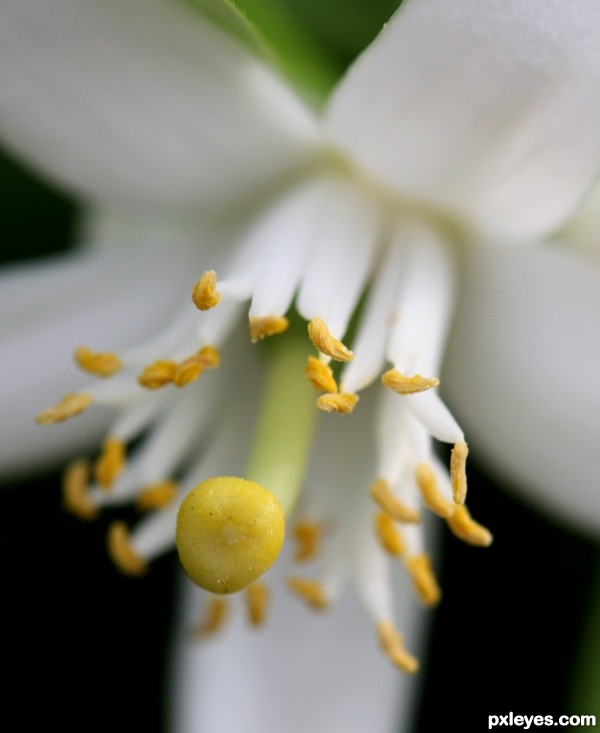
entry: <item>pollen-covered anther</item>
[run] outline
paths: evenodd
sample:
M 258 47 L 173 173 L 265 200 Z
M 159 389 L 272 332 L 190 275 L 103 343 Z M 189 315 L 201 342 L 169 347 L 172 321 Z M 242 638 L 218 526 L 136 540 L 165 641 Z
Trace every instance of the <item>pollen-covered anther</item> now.
M 226 620 L 229 609 L 229 604 L 224 598 L 216 597 L 211 598 L 203 615 L 197 624 L 191 630 L 192 634 L 197 637 L 213 635 L 219 631 L 223 626 Z
M 256 316 L 252 316 L 249 320 L 249 329 L 251 342 L 255 343 L 269 336 L 280 334 L 286 331 L 289 326 L 289 320 L 283 316 L 266 316 L 262 317 Z
M 116 479 L 125 465 L 125 444 L 119 438 L 109 437 L 103 443 L 101 454 L 94 467 L 94 472 L 96 481 L 103 489 L 108 490 L 112 487 Z
M 417 464 L 415 471 L 415 478 L 422 497 L 425 504 L 433 513 L 443 518 L 447 518 L 452 515 L 455 509 L 455 504 L 451 501 L 443 496 L 439 489 L 435 473 L 429 465 L 425 463 Z
M 79 414 L 88 408 L 94 402 L 90 395 L 83 393 L 75 393 L 67 395 L 56 405 L 43 411 L 36 416 L 36 423 L 43 425 L 49 425 L 66 420 Z
M 252 626 L 260 626 L 265 622 L 268 610 L 269 600 L 269 592 L 267 587 L 261 583 L 254 583 L 246 588 L 244 592 L 245 596 L 248 620 Z
M 161 509 L 169 505 L 176 498 L 178 491 L 178 487 L 175 482 L 168 480 L 164 480 L 145 487 L 136 500 L 136 508 L 140 511 L 147 511 Z
M 408 674 L 413 674 L 417 672 L 419 667 L 419 663 L 417 659 L 405 649 L 402 636 L 396 629 L 391 622 L 382 619 L 377 626 L 378 640 L 383 651 L 389 660 L 396 666 L 404 672 Z
M 467 443 L 463 441 L 455 444 L 452 450 L 450 462 L 450 473 L 453 496 L 455 503 L 461 505 L 465 502 L 467 490 L 466 463 L 468 452 L 468 447 Z
M 418 374 L 410 377 L 404 375 L 396 369 L 392 369 L 382 374 L 381 381 L 385 387 L 401 395 L 407 395 L 419 393 L 437 387 L 440 379 L 424 377 Z
M 85 347 L 78 347 L 75 351 L 75 359 L 79 367 L 85 371 L 94 375 L 102 377 L 108 377 L 118 372 L 122 367 L 122 363 L 118 355 L 113 352 L 94 352 Z
M 296 542 L 296 551 L 293 558 L 297 562 L 306 562 L 312 560 L 318 555 L 320 548 L 322 536 L 322 529 L 320 525 L 313 521 L 307 520 L 300 520 L 295 525 L 293 529 L 293 535 Z
M 456 505 L 454 513 L 445 520 L 453 533 L 460 539 L 469 544 L 474 546 L 487 547 L 492 543 L 493 537 L 487 528 L 473 520 L 465 505 Z
M 351 414 L 359 400 L 359 395 L 355 393 L 338 392 L 325 394 L 317 398 L 316 403 L 317 408 L 329 413 Z
M 110 525 L 107 536 L 107 546 L 109 556 L 121 572 L 127 575 L 134 576 L 140 576 L 146 573 L 148 569 L 147 563 L 135 550 L 132 546 L 129 539 L 129 531 L 126 524 L 120 521 L 115 521 Z
M 88 462 L 84 459 L 79 459 L 74 461 L 68 466 L 63 475 L 62 492 L 64 508 L 69 512 L 82 519 L 88 521 L 96 518 L 99 513 L 97 506 L 92 502 L 89 492 L 89 483 L 90 467 Z
M 333 374 L 331 367 L 321 361 L 317 357 L 309 356 L 304 372 L 305 377 L 308 379 L 316 390 L 331 393 L 338 393 L 338 386 Z
M 146 367 L 138 377 L 138 383 L 143 387 L 150 390 L 157 390 L 173 382 L 177 369 L 177 363 L 173 360 L 158 360 Z
M 313 580 L 296 576 L 290 576 L 287 581 L 289 589 L 307 603 L 312 608 L 316 610 L 324 610 L 329 606 L 329 602 L 322 584 L 318 581 Z
M 217 305 L 221 300 L 221 296 L 216 288 L 217 276 L 215 270 L 208 270 L 203 273 L 194 286 L 192 293 L 192 300 L 199 310 L 204 311 L 211 309 Z
M 423 553 L 408 558 L 405 562 L 406 568 L 412 579 L 414 588 L 424 605 L 428 607 L 432 607 L 438 604 L 441 598 L 441 591 L 434 574 L 431 565 L 431 561 L 428 555 Z
M 375 516 L 375 529 L 377 537 L 382 548 L 389 554 L 393 556 L 400 556 L 404 554 L 405 550 L 405 545 L 401 535 L 396 527 L 392 518 L 384 512 L 378 512 Z
M 419 512 L 403 504 L 393 493 L 387 481 L 383 479 L 378 479 L 369 486 L 369 491 L 373 499 L 382 510 L 386 514 L 397 521 L 411 523 L 418 523 L 421 518 Z
M 337 361 L 346 362 L 352 360 L 353 356 L 353 352 L 349 349 L 339 340 L 332 335 L 325 323 L 321 318 L 313 318 L 308 325 L 308 334 L 315 348 L 323 354 L 332 358 Z

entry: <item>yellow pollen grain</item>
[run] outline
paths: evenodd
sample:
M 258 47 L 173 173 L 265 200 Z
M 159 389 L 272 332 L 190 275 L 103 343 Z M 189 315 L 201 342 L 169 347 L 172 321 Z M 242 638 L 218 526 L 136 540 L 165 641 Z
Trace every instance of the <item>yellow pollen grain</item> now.
M 67 394 L 58 404 L 39 413 L 36 418 L 37 423 L 43 425 L 49 425 L 66 420 L 79 414 L 89 407 L 94 402 L 90 395 L 83 393 Z
M 455 507 L 454 503 L 443 496 L 438 487 L 437 479 L 433 470 L 427 463 L 420 463 L 415 470 L 415 478 L 422 497 L 425 504 L 433 513 L 443 518 L 451 516 L 454 511 Z
M 107 536 L 107 544 L 109 556 L 121 572 L 127 575 L 134 576 L 140 576 L 146 573 L 148 568 L 147 564 L 143 558 L 135 551 L 130 542 L 129 537 L 129 531 L 126 524 L 120 521 L 115 521 L 110 525 Z
M 293 535 L 297 545 L 294 560 L 297 562 L 306 562 L 315 558 L 319 553 L 322 536 L 321 526 L 314 521 L 306 520 L 300 520 L 295 525 L 293 529 Z
M 229 609 L 229 605 L 225 599 L 212 597 L 204 614 L 198 623 L 192 628 L 192 634 L 197 637 L 204 636 L 209 636 L 218 632 L 223 626 L 227 617 Z
M 85 347 L 78 347 L 75 351 L 75 359 L 79 367 L 85 371 L 94 375 L 102 377 L 108 377 L 118 372 L 122 367 L 122 363 L 118 355 L 113 352 L 94 352 Z
M 316 357 L 309 356 L 304 372 L 304 376 L 310 381 L 316 390 L 331 393 L 338 393 L 338 386 L 330 366 L 325 364 Z
M 353 357 L 353 352 L 346 347 L 341 341 L 333 337 L 322 318 L 313 318 L 308 325 L 308 334 L 313 344 L 317 350 L 337 361 L 345 362 L 350 361 Z
M 204 311 L 214 308 L 221 300 L 221 295 L 216 289 L 217 276 L 215 270 L 208 270 L 203 273 L 194 286 L 192 293 L 192 300 L 199 310 Z
M 316 399 L 316 407 L 328 413 L 351 414 L 359 400 L 359 395 L 352 393 L 347 393 L 343 392 L 332 394 L 330 393 L 322 395 Z
M 484 547 L 490 546 L 494 538 L 487 528 L 473 520 L 465 505 L 457 505 L 454 512 L 446 521 L 450 529 L 457 537 L 470 545 Z
M 107 490 L 112 487 L 116 479 L 124 467 L 125 463 L 125 444 L 120 439 L 113 437 L 108 437 L 103 444 L 101 454 L 94 467 L 94 472 L 96 481 L 103 489 Z
M 401 395 L 407 395 L 419 393 L 437 387 L 440 379 L 424 377 L 418 374 L 410 377 L 404 375 L 396 369 L 392 369 L 382 374 L 381 381 L 385 387 Z
M 248 620 L 252 626 L 260 626 L 265 622 L 268 610 L 269 600 L 269 593 L 267 587 L 261 583 L 254 583 L 244 590 Z
M 375 522 L 374 524 L 377 537 L 382 548 L 389 554 L 393 556 L 401 556 L 405 550 L 405 544 L 391 517 L 387 514 L 383 512 L 378 512 L 375 516 Z
M 467 443 L 463 441 L 455 444 L 451 453 L 450 466 L 450 475 L 454 501 L 461 506 L 465 502 L 467 490 L 466 463 L 468 452 L 468 447 Z
M 378 640 L 383 651 L 389 660 L 397 667 L 407 674 L 413 674 L 417 672 L 419 668 L 419 663 L 417 659 L 405 649 L 402 637 L 390 621 L 383 620 L 378 623 L 377 628 Z
M 174 500 L 177 495 L 178 488 L 176 482 L 165 480 L 151 485 L 147 486 L 138 497 L 136 501 L 136 508 L 140 511 L 147 511 L 161 509 L 167 506 Z
M 255 343 L 269 336 L 276 335 L 285 332 L 289 326 L 289 322 L 287 318 L 283 316 L 266 316 L 262 317 L 254 316 L 249 319 L 249 329 L 251 342 Z
M 441 591 L 434 574 L 431 565 L 431 561 L 428 555 L 423 553 L 408 558 L 405 563 L 406 568 L 412 579 L 414 588 L 424 605 L 428 607 L 432 607 L 438 604 L 441 598 Z
M 291 576 L 287 581 L 289 589 L 307 603 L 311 607 L 316 610 L 325 610 L 329 604 L 325 591 L 321 583 L 317 581 L 296 576 Z
M 419 512 L 403 504 L 393 493 L 388 483 L 383 479 L 378 479 L 369 486 L 369 491 L 372 497 L 385 514 L 397 521 L 412 523 L 418 523 L 421 517 Z
M 92 501 L 89 492 L 89 487 L 88 482 L 90 471 L 89 463 L 84 459 L 79 459 L 72 462 L 67 468 L 63 476 L 62 489 L 63 506 L 69 512 L 83 520 L 89 521 L 95 519 L 99 513 L 97 506 Z
M 173 382 L 177 368 L 177 363 L 172 360 L 159 360 L 146 367 L 138 377 L 138 383 L 143 387 L 150 390 L 157 390 Z

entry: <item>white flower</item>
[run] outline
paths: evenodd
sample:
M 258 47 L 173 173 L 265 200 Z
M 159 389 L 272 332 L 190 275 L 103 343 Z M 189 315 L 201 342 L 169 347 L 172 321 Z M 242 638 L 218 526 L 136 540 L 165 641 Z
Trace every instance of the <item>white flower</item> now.
M 79 329 L 64 318 L 98 322 L 84 337 L 126 347 L 116 355 L 78 350 L 78 362 L 89 371 L 115 375 L 89 385 L 41 417 L 43 423 L 59 421 L 95 403 L 121 408 L 108 429 L 96 485 L 89 487 L 82 463 L 71 469 L 68 480 L 72 508 L 91 517 L 100 506 L 175 495 L 176 501 L 142 521 L 128 537 L 119 526 L 112 534 L 113 554 L 125 571 L 143 573 L 149 560 L 173 546 L 176 513 L 182 498 L 198 482 L 214 475 L 244 475 L 262 482 L 279 497 L 287 513 L 307 518 L 305 552 L 315 529 L 325 530 L 320 584 L 294 586 L 313 605 L 335 602 L 351 579 L 378 628 L 383 649 L 398 666 L 413 672 L 417 661 L 403 647 L 392 624 L 414 625 L 413 612 L 395 615 L 388 560 L 377 541 L 400 554 L 421 599 L 430 606 L 440 598 L 418 521 L 423 503 L 445 518 L 453 531 L 473 544 L 488 545 L 491 535 L 470 519 L 464 507 L 466 446 L 462 430 L 435 392 L 455 297 L 460 256 L 476 269 L 474 305 L 465 299 L 466 316 L 515 317 L 497 293 L 510 291 L 530 269 L 579 267 L 555 252 L 530 254 L 521 245 L 540 243 L 567 220 L 600 171 L 600 102 L 596 93 L 600 71 L 600 9 L 594 1 L 552 2 L 406 0 L 378 38 L 351 67 L 320 111 L 313 113 L 271 71 L 204 18 L 165 0 L 111 2 L 58 0 L 44 4 L 11 0 L 2 9 L 0 134 L 17 152 L 88 201 L 92 212 L 86 238 L 96 249 L 54 272 L 12 273 L 6 302 L 22 322 L 7 317 L 6 337 L 18 379 L 33 383 L 28 399 L 40 403 L 65 377 L 46 360 L 41 382 L 21 323 L 29 318 L 54 339 L 47 358 L 56 359 L 63 336 Z M 463 395 L 472 388 L 476 408 L 482 395 L 477 380 L 498 403 L 487 414 L 484 450 L 506 462 L 504 451 L 540 445 L 531 435 L 512 446 L 491 430 L 511 431 L 510 419 L 495 423 L 496 410 L 510 412 L 516 388 L 538 397 L 539 368 L 510 384 L 506 368 L 498 376 L 491 346 L 481 351 L 483 325 L 465 337 L 451 373 L 467 415 L 475 411 Z M 322 415 L 305 482 L 313 419 L 296 357 L 312 353 L 307 337 L 298 347 L 297 329 L 273 339 L 265 397 L 257 393 L 264 367 L 237 328 L 248 300 L 253 341 L 287 330 L 290 306 L 306 320 L 319 357 L 310 361 L 309 376 L 322 393 L 317 404 L 327 412 L 355 412 L 352 417 Z M 359 695 L 348 705 L 347 690 L 365 683 L 385 695 L 395 682 L 375 665 L 344 664 L 344 700 L 330 706 L 339 730 L 363 729 L 372 704 Z M 590 448 L 580 437 L 595 435 L 593 424 L 584 427 L 560 464 L 589 466 Z M 189 271 L 198 313 L 184 294 L 181 312 L 165 324 L 164 311 Z M 327 711 L 301 708 L 286 715 L 302 727 L 327 729 Z M 575 322 L 582 292 L 597 302 L 598 271 L 576 273 Z M 183 703 L 180 709 L 214 731 L 216 708 Z M 433 453 L 431 437 L 455 445 L 450 474 Z M 179 693 L 194 681 L 198 652 L 187 652 Z M 276 705 L 261 712 L 260 729 L 281 726 Z M 252 696 L 218 715 L 252 716 Z M 517 310 L 524 327 L 540 323 L 528 302 Z M 212 658 L 210 679 L 201 681 L 208 701 L 221 662 Z M 293 624 L 275 606 L 272 626 L 287 633 Z M 143 440 L 123 469 L 122 447 L 141 436 Z M 502 351 L 514 359 L 531 355 L 529 342 L 515 351 L 512 341 Z M 367 291 L 354 337 L 344 345 L 349 325 Z M 576 347 L 578 333 L 561 333 L 566 354 Z M 369 486 L 381 512 L 374 534 Z M 531 430 L 547 435 L 544 424 L 529 411 Z M 473 375 L 468 366 L 487 356 L 492 361 Z M 14 356 L 21 342 L 29 380 Z M 306 649 L 285 650 L 278 641 L 283 658 L 306 654 Z M 247 674 L 236 658 L 225 674 Z M 316 652 L 340 657 L 323 639 Z M 548 306 L 544 284 L 539 286 L 540 308 Z M 384 373 L 384 386 L 362 391 Z M 144 338 L 136 346 L 126 346 L 132 332 Z M 314 674 L 315 696 L 326 682 Z M 332 360 L 341 364 L 334 377 L 328 370 Z M 349 718 L 339 727 L 342 702 Z M 240 643 L 233 631 L 222 643 Z

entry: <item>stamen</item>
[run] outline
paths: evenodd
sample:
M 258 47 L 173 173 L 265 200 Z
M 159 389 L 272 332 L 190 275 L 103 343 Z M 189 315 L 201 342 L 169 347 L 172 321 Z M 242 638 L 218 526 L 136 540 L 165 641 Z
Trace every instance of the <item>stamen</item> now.
M 119 357 L 113 352 L 93 352 L 85 347 L 78 347 L 75 351 L 75 359 L 80 368 L 89 373 L 102 377 L 108 377 L 118 372 L 122 367 L 122 363 Z
M 146 367 L 138 377 L 138 383 L 143 387 L 150 390 L 157 390 L 173 382 L 177 368 L 177 363 L 172 360 L 159 360 Z
M 424 377 L 418 374 L 410 377 L 404 375 L 396 369 L 391 369 L 382 375 L 381 380 L 385 387 L 399 394 L 403 395 L 414 394 L 426 391 L 439 385 L 439 379 Z
M 83 393 L 67 394 L 58 404 L 41 412 L 36 418 L 37 423 L 43 425 L 48 425 L 68 419 L 81 413 L 92 404 L 93 400 L 90 395 Z
M 104 442 L 102 448 L 102 452 L 94 467 L 95 478 L 97 483 L 104 489 L 110 489 L 125 465 L 125 444 L 119 438 L 109 437 Z
M 456 506 L 454 513 L 445 520 L 453 533 L 460 539 L 471 545 L 485 547 L 489 546 L 493 540 L 492 534 L 482 525 L 473 520 L 466 507 L 467 506 Z
M 405 649 L 402 636 L 395 628 L 391 622 L 383 620 L 377 624 L 378 640 L 383 651 L 391 662 L 407 674 L 414 674 L 419 669 L 419 663 L 417 659 Z
M 172 380 L 175 386 L 181 388 L 194 381 L 207 369 L 212 368 L 216 368 L 220 362 L 220 355 L 217 349 L 212 346 L 204 346 L 198 353 L 191 356 L 176 365 Z
M 322 585 L 320 582 L 296 576 L 288 577 L 288 587 L 311 607 L 316 610 L 324 610 L 328 607 L 329 603 Z
M 269 593 L 267 587 L 263 584 L 259 583 L 255 583 L 245 588 L 245 595 L 248 618 L 249 622 L 254 626 L 259 626 L 263 624 L 266 618 L 269 600 Z
M 211 309 L 217 305 L 221 300 L 221 295 L 216 289 L 217 276 L 215 270 L 208 270 L 203 273 L 195 285 L 192 292 L 192 299 L 194 303 L 199 310 L 204 311 Z
M 388 483 L 383 479 L 379 479 L 370 485 L 369 490 L 372 497 L 382 510 L 393 519 L 401 522 L 418 523 L 421 517 L 419 512 L 408 507 L 401 502 L 393 493 Z
M 338 361 L 347 362 L 353 358 L 353 352 L 346 347 L 341 341 L 333 337 L 322 318 L 313 318 L 308 325 L 308 334 L 313 344 L 318 351 Z
M 177 484 L 172 481 L 166 480 L 147 486 L 138 497 L 136 501 L 136 506 L 139 511 L 145 511 L 161 509 L 169 505 L 175 498 L 178 492 Z
M 375 515 L 375 528 L 378 539 L 383 549 L 393 556 L 401 556 L 405 550 L 405 545 L 401 536 L 395 526 L 392 518 L 384 512 L 380 512 Z
M 192 630 L 193 636 L 206 636 L 215 634 L 221 629 L 225 622 L 229 609 L 227 601 L 222 598 L 215 597 L 211 598 L 206 611 L 204 615 Z
M 354 393 L 343 393 L 327 394 L 321 395 L 316 402 L 316 407 L 328 413 L 351 414 L 359 400 L 359 395 Z
M 132 546 L 129 539 L 129 531 L 126 524 L 120 521 L 115 521 L 110 526 L 108 531 L 107 540 L 108 552 L 110 557 L 115 564 L 124 574 L 134 576 L 140 576 L 146 573 L 148 568 L 146 562 L 135 550 Z
M 331 393 L 337 393 L 339 388 L 335 379 L 334 379 L 332 370 L 330 366 L 325 364 L 316 357 L 309 356 L 304 372 L 304 376 L 310 381 L 316 390 Z
M 64 508 L 69 512 L 83 520 L 89 521 L 98 517 L 99 511 L 97 507 L 90 498 L 88 480 L 90 471 L 88 462 L 84 459 L 80 459 L 71 463 L 64 472 L 62 490 Z
M 468 453 L 468 446 L 466 442 L 459 442 L 455 444 L 451 453 L 450 466 L 450 475 L 454 501 L 460 505 L 464 504 L 467 491 L 466 464 Z
M 425 554 L 419 554 L 408 558 L 405 563 L 407 569 L 412 579 L 415 590 L 424 604 L 428 607 L 433 607 L 441 600 L 441 591 L 433 572 L 429 556 Z
M 313 559 L 318 555 L 320 548 L 322 534 L 320 525 L 310 520 L 301 520 L 296 523 L 293 529 L 293 536 L 297 543 L 297 548 L 294 557 L 295 562 L 305 562 Z
M 251 341 L 254 343 L 267 337 L 285 332 L 289 326 L 289 322 L 287 318 L 282 316 L 268 316 L 262 317 L 254 316 L 249 319 L 249 328 Z
M 427 463 L 420 463 L 415 470 L 415 479 L 425 504 L 430 510 L 440 517 L 445 518 L 451 516 L 455 509 L 454 503 L 442 495 L 438 487 L 436 476 L 432 468 Z

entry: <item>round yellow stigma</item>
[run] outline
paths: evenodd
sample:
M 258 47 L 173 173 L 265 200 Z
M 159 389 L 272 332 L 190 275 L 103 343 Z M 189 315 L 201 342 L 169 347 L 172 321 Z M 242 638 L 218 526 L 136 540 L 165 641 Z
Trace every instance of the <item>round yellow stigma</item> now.
M 248 586 L 263 574 L 275 562 L 283 543 L 285 528 L 284 512 L 278 500 L 270 491 L 258 484 L 241 478 L 229 477 L 215 477 L 198 484 L 183 500 L 178 513 L 176 529 L 176 542 L 180 560 L 185 571 L 192 581 L 202 588 L 214 593 L 225 594 L 236 592 Z

